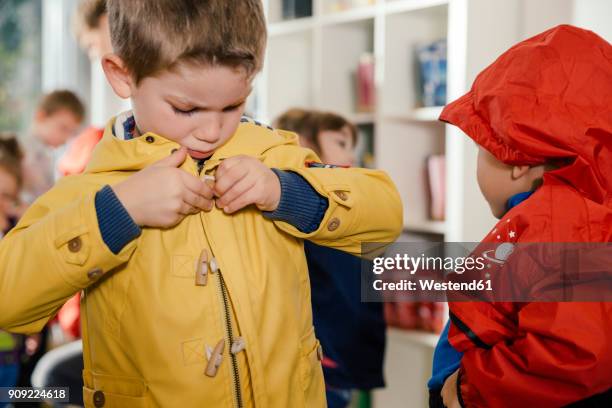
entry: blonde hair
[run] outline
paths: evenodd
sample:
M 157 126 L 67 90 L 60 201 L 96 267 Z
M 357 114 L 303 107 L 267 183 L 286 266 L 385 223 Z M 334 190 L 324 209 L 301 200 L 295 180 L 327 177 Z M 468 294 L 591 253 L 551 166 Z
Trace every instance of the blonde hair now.
M 262 67 L 267 35 L 264 15 L 261 0 L 107 0 L 107 7 L 113 48 L 115 52 L 123 61 L 137 83 L 144 78 L 166 69 L 171 69 L 180 61 L 210 65 L 220 65 L 235 68 L 244 68 L 249 76 L 256 74 Z

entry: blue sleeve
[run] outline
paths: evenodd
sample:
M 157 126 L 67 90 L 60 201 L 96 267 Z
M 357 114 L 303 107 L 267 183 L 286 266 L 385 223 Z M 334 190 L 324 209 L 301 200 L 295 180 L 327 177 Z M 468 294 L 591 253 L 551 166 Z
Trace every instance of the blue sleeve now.
M 274 169 L 272 169 L 279 179 L 281 186 L 281 197 L 278 207 L 275 211 L 263 213 L 264 217 L 273 220 L 283 221 L 289 223 L 303 233 L 311 233 L 318 229 L 328 207 L 328 202 L 326 198 L 318 194 L 310 184 L 301 176 L 296 173 Z
M 445 380 L 459 368 L 463 354 L 455 350 L 448 340 L 449 329 L 450 325 L 450 320 L 449 320 L 442 331 L 434 352 L 432 368 L 432 375 L 427 385 L 430 390 L 439 390 L 443 387 Z
M 98 223 L 102 238 L 108 247 L 114 254 L 118 254 L 127 244 L 139 236 L 141 232 L 140 228 L 133 220 L 127 211 L 117 197 L 111 187 L 107 185 L 97 192 L 95 198 L 95 206 L 97 215 Z

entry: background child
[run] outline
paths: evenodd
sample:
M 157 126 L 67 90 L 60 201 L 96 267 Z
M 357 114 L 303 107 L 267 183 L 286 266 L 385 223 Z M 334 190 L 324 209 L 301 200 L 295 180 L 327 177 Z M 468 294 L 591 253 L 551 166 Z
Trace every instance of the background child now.
M 17 223 L 15 212 L 19 198 L 19 192 L 22 181 L 22 172 L 21 167 L 22 153 L 15 134 L 0 131 L 0 239 Z M 11 334 L 0 330 L 0 387 L 15 387 L 18 382 L 20 364 L 24 340 L 23 336 Z M 6 405 L 0 402 L 0 408 Z
M 482 243 L 577 242 L 610 242 L 612 238 L 612 211 L 610 199 L 612 195 L 612 113 L 610 102 L 612 91 L 612 46 L 592 32 L 569 26 L 560 26 L 515 45 L 478 76 L 470 92 L 446 107 L 441 116 L 442 120 L 460 127 L 479 145 L 478 183 L 495 216 L 502 219 Z M 610 406 L 612 351 L 609 344 L 612 327 L 612 305 L 605 303 L 538 302 L 516 303 L 451 302 L 450 344 L 461 353 L 438 367 L 460 364 L 458 369 L 443 383 L 442 398 L 446 407 L 497 407 L 522 406 L 559 407 L 574 403 L 581 407 Z
M 382 369 L 385 345 L 385 326 L 382 303 L 361 303 L 361 259 L 343 252 L 305 241 L 304 245 L 308 266 L 312 291 L 313 315 L 315 330 L 325 352 L 322 362 L 326 385 L 327 403 L 330 408 L 346 407 L 351 400 L 351 389 L 367 390 L 384 386 Z M 300 137 L 300 145 L 313 149 L 325 164 L 349 167 L 355 162 L 354 151 L 358 136 L 356 127 L 339 115 L 327 112 L 292 109 L 279 117 L 274 124 L 277 128 L 296 132 Z
M 134 109 L 111 120 L 84 174 L 66 178 L 34 204 L 11 234 L 0 244 L 0 310 L 0 326 L 21 332 L 38 330 L 72 294 L 84 289 L 82 316 L 84 361 L 84 402 L 86 406 L 210 406 L 319 407 L 325 405 L 321 365 L 322 351 L 313 329 L 308 276 L 303 247 L 303 238 L 359 255 L 362 241 L 389 242 L 396 238 L 401 228 L 401 203 L 395 187 L 384 173 L 375 170 L 322 168 L 315 153 L 298 146 L 295 134 L 274 130 L 242 116 L 253 78 L 262 66 L 266 40 L 265 20 L 260 0 L 187 1 L 113 0 L 107 2 L 114 53 L 103 56 L 104 73 L 118 96 L 131 99 Z M 22 256 L 33 249 L 39 256 Z
M 17 216 L 16 211 L 19 201 L 19 192 L 22 186 L 23 180 L 21 165 L 23 155 L 15 134 L 4 132 L 0 132 L 0 238 L 4 236 L 17 222 Z
M 79 4 L 77 11 L 74 17 L 75 35 L 80 46 L 88 55 L 92 64 L 99 63 L 99 59 L 104 55 L 112 53 L 112 46 L 105 0 L 82 0 Z M 102 137 L 104 129 L 93 126 L 89 126 L 73 139 L 58 162 L 58 170 L 62 176 L 78 174 L 83 172 L 91 157 L 93 150 Z M 71 330 L 72 334 L 76 335 L 75 330 Z M 74 323 L 68 326 L 75 327 Z
M 67 90 L 57 90 L 43 96 L 36 110 L 31 128 L 31 136 L 24 144 L 26 151 L 24 162 L 24 191 L 23 198 L 25 202 L 30 203 L 53 186 L 56 179 L 56 149 L 66 143 L 68 139 L 75 135 L 85 116 L 85 107 L 78 97 L 72 92 Z
M 79 4 L 74 20 L 75 35 L 80 45 L 88 54 L 91 60 L 98 59 L 105 55 L 113 52 L 111 41 L 110 31 L 106 6 L 106 0 L 82 0 Z

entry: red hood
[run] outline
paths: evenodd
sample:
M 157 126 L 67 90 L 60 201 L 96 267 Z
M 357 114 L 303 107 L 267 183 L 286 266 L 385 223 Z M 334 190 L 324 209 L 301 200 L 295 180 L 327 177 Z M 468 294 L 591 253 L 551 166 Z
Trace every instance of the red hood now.
M 477 76 L 470 92 L 448 105 L 439 119 L 459 127 L 478 144 L 506 164 L 537 164 L 562 159 L 572 164 L 546 174 L 544 182 L 553 177 L 571 185 L 591 200 L 608 206 L 612 204 L 612 87 L 612 45 L 592 32 L 567 25 L 561 25 L 515 45 Z

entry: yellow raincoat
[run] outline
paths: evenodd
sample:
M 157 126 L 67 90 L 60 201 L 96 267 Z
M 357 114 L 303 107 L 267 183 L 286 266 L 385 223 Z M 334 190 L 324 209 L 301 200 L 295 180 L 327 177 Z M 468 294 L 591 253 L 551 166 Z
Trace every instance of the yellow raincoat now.
M 364 169 L 307 168 L 305 162 L 319 159 L 309 150 L 298 147 L 296 135 L 243 122 L 234 136 L 207 161 L 200 175 L 213 174 L 221 159 L 240 154 L 256 156 L 266 165 L 300 173 L 330 204 L 318 230 L 306 235 L 285 222 L 267 220 L 253 205 L 230 216 L 216 209 L 187 217 L 171 229 L 143 228 L 141 235 L 115 255 L 108 249 L 100 234 L 94 202 L 95 193 L 106 184 L 112 185 L 170 154 L 179 145 L 152 133 L 132 140 L 119 140 L 112 135 L 112 120 L 83 175 L 64 178 L 29 209 L 16 228 L 0 242 L 0 328 L 19 333 L 37 333 L 71 295 L 82 290 L 81 311 L 84 352 L 84 399 L 86 407 L 231 407 L 240 405 L 246 407 L 324 407 L 325 403 L 320 347 L 313 330 L 309 279 L 303 248 L 303 238 L 360 256 L 362 241 L 391 242 L 398 236 L 402 225 L 402 206 L 396 189 L 384 172 Z M 180 168 L 197 176 L 196 163 L 189 157 Z

